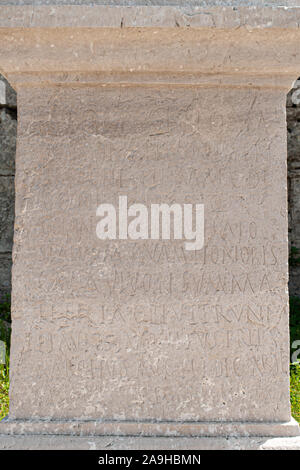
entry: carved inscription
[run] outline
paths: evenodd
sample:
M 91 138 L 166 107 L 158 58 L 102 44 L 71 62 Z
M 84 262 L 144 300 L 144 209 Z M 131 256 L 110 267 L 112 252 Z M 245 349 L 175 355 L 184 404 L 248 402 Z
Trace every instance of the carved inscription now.
M 278 420 L 286 412 L 281 387 L 288 379 L 287 332 L 287 302 L 286 197 L 282 183 L 285 172 L 284 152 L 278 132 L 271 134 L 272 116 L 277 115 L 281 102 L 275 92 L 243 89 L 160 88 L 124 87 L 120 89 L 91 87 L 58 89 L 38 87 L 22 93 L 24 113 L 20 122 L 13 282 L 16 295 L 13 306 L 14 328 L 14 365 L 12 413 L 17 416 L 70 417 L 121 419 L 211 420 L 274 419 L 274 409 L 278 409 Z M 115 203 L 122 194 L 128 196 L 128 203 L 205 204 L 205 244 L 202 250 L 187 252 L 181 240 L 99 240 L 96 235 L 96 208 L 103 203 Z M 211 105 L 216 99 L 224 104 L 217 110 Z M 265 98 L 271 104 L 266 114 Z

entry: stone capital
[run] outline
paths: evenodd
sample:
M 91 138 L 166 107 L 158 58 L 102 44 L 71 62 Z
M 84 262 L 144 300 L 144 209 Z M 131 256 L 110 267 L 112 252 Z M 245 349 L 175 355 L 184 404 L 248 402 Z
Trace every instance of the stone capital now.
M 137 85 L 166 84 L 200 86 L 246 86 L 280 88 L 289 89 L 300 73 L 300 31 L 298 27 L 300 20 L 300 8 L 293 6 L 269 7 L 217 7 L 202 8 L 198 6 L 135 6 L 72 5 L 26 6 L 5 6 L 1 8 L 0 29 L 0 70 L 18 90 L 21 85 L 52 84 L 56 85 L 109 84 Z

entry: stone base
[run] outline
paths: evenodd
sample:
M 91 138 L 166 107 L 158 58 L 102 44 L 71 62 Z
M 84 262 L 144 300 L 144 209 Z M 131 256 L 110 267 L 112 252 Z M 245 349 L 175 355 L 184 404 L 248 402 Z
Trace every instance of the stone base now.
M 107 451 L 114 450 L 300 450 L 300 437 L 287 437 L 279 438 L 257 437 L 245 437 L 241 438 L 233 437 L 194 437 L 190 438 L 182 437 L 125 437 L 103 436 L 94 437 L 88 436 L 82 437 L 78 436 L 48 435 L 0 435 L 0 450 L 103 450 Z
M 68 419 L 61 420 L 55 419 L 11 419 L 7 416 L 0 424 L 0 433 L 4 435 L 11 435 L 15 436 L 22 435 L 52 435 L 57 436 L 61 435 L 82 437 L 113 436 L 120 437 L 131 436 L 143 438 L 149 437 L 156 438 L 164 438 L 174 437 L 181 438 L 205 437 L 226 439 L 229 438 L 243 438 L 260 437 L 269 438 L 298 437 L 300 440 L 300 431 L 298 423 L 292 418 L 290 422 L 167 422 L 143 421 L 139 422 L 135 421 L 84 420 Z
M 107 450 L 129 449 L 136 450 L 158 449 L 191 450 L 257 450 L 261 449 L 300 450 L 300 433 L 298 423 L 293 419 L 289 422 L 284 423 L 276 422 L 271 423 L 255 422 L 242 423 L 238 422 L 200 422 L 196 423 L 156 422 L 130 422 L 83 420 L 17 420 L 6 418 L 0 422 L 0 450 L 9 449 L 39 449 L 50 450 L 54 449 Z

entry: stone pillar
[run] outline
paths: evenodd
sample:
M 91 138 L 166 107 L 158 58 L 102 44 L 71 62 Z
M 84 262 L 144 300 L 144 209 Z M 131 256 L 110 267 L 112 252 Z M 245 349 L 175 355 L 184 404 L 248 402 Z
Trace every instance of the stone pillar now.
M 0 22 L 0 67 L 18 92 L 18 140 L 16 164 L 16 211 L 13 276 L 13 328 L 11 368 L 11 401 L 9 418 L 0 425 L 1 433 L 20 434 L 210 437 L 213 447 L 221 446 L 220 438 L 232 437 L 247 438 L 244 447 L 261 435 L 260 444 L 271 437 L 299 436 L 298 425 L 290 417 L 289 392 L 288 271 L 286 139 L 285 98 L 300 69 L 298 9 L 236 8 L 183 9 L 172 7 L 40 7 L 6 7 Z M 151 204 L 204 204 L 205 218 L 204 248 L 187 252 L 184 240 L 98 240 L 96 208 L 102 203 L 118 205 L 120 196 L 127 196 L 129 205 L 140 202 L 150 209 Z

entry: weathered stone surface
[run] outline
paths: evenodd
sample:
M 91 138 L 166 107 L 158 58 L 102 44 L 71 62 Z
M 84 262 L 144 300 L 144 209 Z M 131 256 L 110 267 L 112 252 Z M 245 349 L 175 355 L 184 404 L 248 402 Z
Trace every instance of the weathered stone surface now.
M 13 176 L 15 169 L 16 138 L 17 130 L 17 125 L 16 116 L 15 112 L 5 108 L 1 108 L 0 111 L 0 178 L 4 176 Z
M 0 105 L 5 105 L 5 107 L 12 108 L 12 109 L 16 108 L 17 103 L 16 100 L 16 93 L 7 81 L 1 74 L 0 77 L 0 88 L 1 92 L 0 97 Z
M 255 422 L 251 421 L 247 422 L 237 421 L 177 421 L 147 420 L 141 421 L 131 420 L 77 419 L 20 419 L 7 418 L 1 423 L 0 430 L 12 435 L 47 435 L 84 436 L 120 436 L 127 435 L 148 437 L 146 436 L 193 437 L 197 436 L 202 437 L 250 437 L 263 436 L 264 438 L 271 437 L 299 437 L 299 424 L 293 419 L 288 422 Z
M 6 103 L 6 89 L 5 85 L 4 80 L 0 80 L 0 105 L 5 105 Z
M 1 208 L 0 217 L 0 253 L 8 253 L 12 251 L 13 235 L 14 213 L 14 177 L 0 177 L 0 204 Z
M 197 1 L 193 2 L 176 0 L 152 2 L 145 1 L 118 1 L 114 2 L 106 1 L 102 2 L 84 1 L 32 1 L 23 3 L 15 2 L 11 3 L 5 2 L 1 10 L 2 14 L 0 20 L 1 27 L 116 27 L 197 27 L 218 29 L 253 28 L 298 28 L 300 14 L 299 9 L 299 0 L 286 0 L 278 2 L 270 0 L 266 2 L 258 0 L 246 1 L 233 0 L 229 2 L 215 0 L 204 2 Z
M 16 368 L 13 378 L 10 415 L 17 418 L 42 417 L 87 418 L 185 421 L 230 420 L 277 421 L 289 419 L 288 317 L 286 285 L 287 252 L 285 119 L 281 110 L 285 101 L 284 92 L 271 90 L 183 87 L 100 87 L 58 88 L 45 87 L 19 88 L 19 133 L 16 184 L 18 188 L 16 206 L 18 232 L 15 241 L 14 288 L 14 336 L 13 362 Z M 97 206 L 102 202 L 116 203 L 119 194 L 127 194 L 130 202 L 153 203 L 204 203 L 206 208 L 206 248 L 198 252 L 182 252 L 182 242 L 138 241 L 99 241 L 95 235 Z M 31 352 L 24 354 L 19 349 L 24 331 L 28 331 Z M 215 100 L 224 104 L 217 117 L 211 103 Z M 73 399 L 62 408 L 67 396 L 74 395 Z M 268 401 L 264 401 L 265 388 L 269 390 Z M 32 329 L 32 321 L 40 326 Z M 52 373 L 61 378 L 56 382 Z M 62 370 L 58 371 L 58 357 Z
M 17 126 L 16 115 L 16 94 L 3 76 L 0 76 L 0 254 L 5 254 L 5 260 L 2 264 L 0 270 L 0 292 L 6 292 L 10 291 L 11 266 L 11 257 L 13 234 L 14 212 L 14 181 L 15 163 L 16 141 Z
M 234 6 L 238 7 L 245 6 L 291 6 L 298 6 L 299 4 L 298 0 L 203 0 L 135 0 L 2 0 L 0 4 L 7 5 L 87 5 L 128 6 L 149 6 L 153 5 L 156 6 L 173 5 L 183 7 L 199 6 L 203 7 L 216 6 Z
M 257 437 L 255 438 L 227 438 L 223 437 L 213 438 L 167 438 L 161 437 L 157 438 L 153 437 L 119 437 L 105 436 L 99 437 L 45 436 L 10 436 L 0 435 L 0 450 L 103 450 L 107 451 L 116 450 L 201 450 L 291 450 L 300 450 L 300 437 L 282 438 L 273 438 L 269 439 Z
M 193 28 L 171 27 L 163 13 L 158 28 L 75 28 L 76 11 L 70 8 L 72 30 L 51 29 L 56 20 L 66 22 L 66 17 L 49 18 L 41 9 L 36 17 L 31 15 L 32 25 L 49 25 L 49 29 L 0 29 L 0 64 L 18 92 L 19 122 L 16 173 L 16 219 L 13 276 L 13 298 L 12 377 L 9 421 L 0 424 L 1 432 L 56 433 L 72 434 L 91 433 L 164 436 L 294 436 L 300 432 L 295 422 L 290 423 L 287 271 L 288 257 L 285 100 L 300 63 L 299 28 L 287 27 L 290 10 L 274 10 L 275 24 L 251 31 L 243 28 L 221 29 Z M 205 248 L 196 252 L 185 251 L 182 240 L 99 240 L 96 236 L 96 207 L 103 202 L 116 204 L 120 195 L 128 196 L 128 203 L 205 204 Z M 123 12 L 112 9 L 100 20 L 112 27 Z M 128 9 L 126 21 L 133 25 L 136 17 Z M 29 21 L 26 11 L 21 22 Z M 270 28 L 280 23 L 282 29 Z
M 1 282 L 0 295 L 10 293 L 11 289 L 11 254 L 1 254 L 0 252 L 0 276 Z

